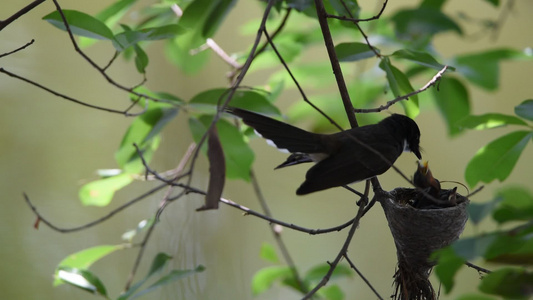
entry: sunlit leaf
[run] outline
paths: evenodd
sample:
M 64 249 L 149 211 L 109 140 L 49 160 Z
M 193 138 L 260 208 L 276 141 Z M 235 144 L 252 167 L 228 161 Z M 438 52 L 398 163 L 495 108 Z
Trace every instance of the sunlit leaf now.
M 440 112 L 446 120 L 449 134 L 453 135 L 457 134 L 462 130 L 458 122 L 470 114 L 470 103 L 468 91 L 461 81 L 452 77 L 443 77 L 439 84 L 439 89 L 432 89 L 432 93 Z
M 516 164 L 524 148 L 533 136 L 533 132 L 529 131 L 515 131 L 501 137 L 491 142 L 479 150 L 468 164 L 465 173 L 465 178 L 469 186 L 473 187 L 479 182 L 489 183 L 496 179 L 503 181 L 508 177 Z
M 71 254 L 62 260 L 58 265 L 56 269 L 56 280 L 54 281 L 54 285 L 58 285 L 62 283 L 57 277 L 58 271 L 62 268 L 70 268 L 86 270 L 95 262 L 104 257 L 112 253 L 117 250 L 123 249 L 125 247 L 122 245 L 103 245 L 90 248 Z
M 107 296 L 107 293 L 105 287 L 99 278 L 91 272 L 87 270 L 83 270 L 75 268 L 67 267 L 60 267 L 57 273 L 57 278 L 63 282 L 82 289 L 91 293 L 98 294 L 98 295 Z
M 252 291 L 253 295 L 257 295 L 262 293 L 270 288 L 276 281 L 280 281 L 288 277 L 292 277 L 292 272 L 288 266 L 273 266 L 267 267 L 262 269 L 255 273 L 252 279 Z
M 398 69 L 391 64 L 389 58 L 385 58 L 379 64 L 380 68 L 386 72 L 387 80 L 389 84 L 391 90 L 396 98 L 397 97 L 403 96 L 409 93 L 414 91 L 414 90 L 410 83 L 408 78 Z M 419 112 L 418 99 L 418 95 L 412 95 L 409 99 L 400 101 L 400 102 L 404 108 L 406 115 L 411 118 L 415 118 Z
M 115 192 L 121 189 L 129 184 L 133 181 L 131 174 L 124 173 L 126 174 L 122 174 L 93 181 L 86 184 L 79 190 L 79 197 L 83 205 L 100 206 L 107 206 L 111 202 Z
M 329 284 L 326 286 L 321 288 L 317 293 L 319 295 L 324 298 L 328 300 L 341 300 L 345 299 L 345 295 L 343 291 L 338 285 L 334 284 L 333 285 Z
M 63 13 L 69 25 L 69 27 L 73 34 L 87 37 L 95 39 L 107 40 L 111 40 L 114 38 L 111 30 L 101 21 L 87 14 L 73 10 L 63 10 Z M 63 20 L 59 12 L 55 11 L 42 18 L 59 29 L 66 30 Z
M 519 105 L 515 107 L 515 114 L 523 118 L 528 120 L 533 121 L 533 99 L 529 99 L 524 101 Z
M 482 115 L 469 115 L 456 123 L 458 127 L 462 128 L 466 128 L 478 130 L 482 130 L 487 129 L 496 128 L 508 125 L 527 125 L 527 123 L 520 119 L 514 116 L 506 115 L 498 113 L 489 113 Z
M 229 105 L 235 107 L 253 111 L 273 116 L 279 116 L 280 113 L 279 109 L 269 102 L 267 98 L 261 93 L 254 91 L 244 90 L 236 91 Z M 224 102 L 229 91 L 228 89 L 217 88 L 201 92 L 193 97 L 189 102 L 189 106 L 199 112 L 211 114 L 215 114 L 217 111 L 217 106 Z
M 267 243 L 263 243 L 261 246 L 260 253 L 260 257 L 265 260 L 272 263 L 279 263 L 279 258 L 273 245 Z
M 455 276 L 459 269 L 464 265 L 465 259 L 457 255 L 451 247 L 447 247 L 442 249 L 435 253 L 435 256 L 438 257 L 438 263 L 435 269 L 435 273 L 444 287 L 445 293 L 449 293 L 454 286 L 454 282 Z
M 356 42 L 349 43 L 341 43 L 335 46 L 335 51 L 340 62 L 356 61 L 368 58 L 375 56 L 375 53 L 369 48 L 368 44 Z

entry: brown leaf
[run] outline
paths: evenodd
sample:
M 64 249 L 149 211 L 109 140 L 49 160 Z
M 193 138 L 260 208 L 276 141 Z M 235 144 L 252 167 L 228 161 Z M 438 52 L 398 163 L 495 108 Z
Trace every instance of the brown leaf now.
M 209 168 L 210 178 L 204 205 L 196 210 L 199 211 L 211 209 L 218 209 L 218 204 L 222 194 L 225 182 L 225 174 L 226 168 L 224 155 L 221 143 L 217 131 L 216 126 L 212 126 L 209 130 L 208 135 L 208 149 L 207 154 L 210 166 Z

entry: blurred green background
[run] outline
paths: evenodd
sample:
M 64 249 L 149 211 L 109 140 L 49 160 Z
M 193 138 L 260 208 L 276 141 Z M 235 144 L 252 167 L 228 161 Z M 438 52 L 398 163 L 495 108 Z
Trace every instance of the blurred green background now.
M 154 195 L 99 226 L 71 234 L 60 234 L 41 224 L 39 231 L 32 228 L 35 217 L 23 200 L 22 193 L 26 192 L 43 215 L 60 227 L 74 227 L 102 216 L 154 184 L 140 183 L 119 192 L 109 208 L 82 207 L 77 197 L 78 189 L 85 183 L 97 178 L 96 169 L 117 167 L 113 156 L 131 119 L 122 116 L 89 109 L 63 100 L 20 81 L 0 75 L 0 131 L 1 195 L 0 208 L 0 299 L 95 299 L 91 295 L 66 285 L 54 289 L 52 285 L 54 267 L 67 255 L 92 246 L 121 243 L 121 234 L 135 227 L 141 219 L 150 217 L 157 208 L 162 194 Z M 265 222 L 223 205 L 218 211 L 196 212 L 203 199 L 192 194 L 172 204 L 164 213 L 149 247 L 139 274 L 144 274 L 153 254 L 162 251 L 174 256 L 172 268 L 191 268 L 199 264 L 206 265 L 206 271 L 148 295 L 145 299 L 251 299 L 250 279 L 257 270 L 270 264 L 259 259 L 258 254 L 263 242 L 274 243 L 269 227 Z M 1 59 L 0 66 L 68 95 L 96 105 L 122 108 L 127 101 L 127 95 L 113 88 L 74 51 L 66 34 L 40 19 L 54 9 L 53 2 L 47 1 L 0 32 L 0 53 L 8 52 L 35 38 L 35 44 L 25 50 Z M 276 218 L 310 228 L 332 227 L 353 218 L 357 208 L 351 195 L 341 188 L 296 198 L 294 191 L 303 180 L 307 166 L 271 170 L 286 157 L 258 139 L 251 142 L 256 153 L 255 172 Z M 469 132 L 450 140 L 442 119 L 431 103 L 422 103 L 422 112 L 416 120 L 422 131 L 421 143 L 434 175 L 442 180 L 464 181 L 465 166 L 479 148 L 506 130 Z M 396 259 L 394 245 L 381 208 L 377 205 L 363 220 L 349 251 L 354 262 L 385 298 L 390 294 Z M 225 75 L 229 68 L 216 57 L 212 56 L 208 68 L 191 77 L 183 75 L 165 60 L 161 43 L 148 49 L 151 61 L 148 69 L 149 89 L 171 91 L 185 99 L 206 88 L 227 86 Z M 503 25 L 497 40 L 487 38 L 462 40 L 452 34 L 443 34 L 438 38 L 436 47 L 446 57 L 452 54 L 473 52 L 490 47 L 512 47 L 519 50 L 532 46 L 533 1 L 516 1 L 514 8 Z M 488 93 L 471 86 L 472 111 L 477 114 L 492 112 L 512 114 L 514 106 L 531 97 L 533 72 L 530 64 L 504 61 L 501 65 L 500 89 L 494 93 Z M 335 257 L 345 238 L 346 232 L 315 236 L 284 229 L 283 236 L 298 267 L 303 271 Z M 241 34 L 240 26 L 260 16 L 262 8 L 254 1 L 240 1 L 214 38 L 229 54 L 246 48 L 255 37 Z M 153 162 L 154 168 L 159 171 L 174 168 L 191 141 L 185 117 L 176 119 L 163 134 L 162 145 Z M 135 248 L 104 258 L 91 268 L 104 280 L 111 295 L 117 295 L 123 287 L 137 253 Z M 454 14 L 464 11 L 475 13 L 480 17 L 496 18 L 499 12 L 484 1 L 450 1 L 445 10 Z M 231 180 L 225 191 L 224 196 L 244 205 L 259 210 L 251 185 Z M 531 186 L 532 147 L 527 147 L 514 171 L 505 183 Z M 133 66 L 119 59 L 110 74 L 124 85 L 134 85 L 141 80 Z M 355 276 L 337 281 L 348 295 L 357 295 L 357 299 L 375 299 L 361 279 Z M 478 280 L 477 272 L 465 268 L 460 273 L 456 288 L 451 295 L 444 295 L 441 299 L 453 299 L 455 295 L 474 290 Z M 108 1 L 71 1 L 61 1 L 63 7 L 94 14 L 106 6 Z M 102 66 L 113 53 L 110 45 L 97 44 L 86 51 Z M 286 289 L 274 288 L 255 299 L 296 299 L 297 295 Z M 390 171 L 381 177 L 382 186 L 388 190 L 405 184 L 395 172 Z M 477 202 L 488 201 L 502 184 L 495 181 L 470 200 Z M 202 156 L 196 172 L 195 185 L 206 187 L 207 164 Z M 26 4 L 9 0 L 1 3 L 1 18 L 5 18 Z M 414 171 L 415 156 L 403 155 L 395 165 L 408 174 Z M 485 222 L 476 229 L 467 224 L 464 236 L 494 228 L 493 224 Z M 414 1 L 395 1 L 387 6 L 387 15 L 398 7 Z M 360 1 L 363 8 L 371 10 L 382 5 L 371 1 Z M 291 90 L 281 98 L 289 103 L 299 96 Z M 258 72 L 243 83 L 250 86 L 262 78 Z M 466 31 L 472 33 L 476 28 L 467 26 Z

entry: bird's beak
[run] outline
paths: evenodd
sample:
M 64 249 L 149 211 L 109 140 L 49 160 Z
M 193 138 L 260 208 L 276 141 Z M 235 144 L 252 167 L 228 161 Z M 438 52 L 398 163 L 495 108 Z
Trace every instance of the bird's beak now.
M 416 155 L 419 160 L 422 158 L 421 154 L 419 149 L 416 149 L 411 151 Z

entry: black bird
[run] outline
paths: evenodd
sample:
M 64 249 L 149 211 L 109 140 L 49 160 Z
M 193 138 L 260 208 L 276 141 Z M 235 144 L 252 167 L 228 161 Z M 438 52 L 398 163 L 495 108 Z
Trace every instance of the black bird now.
M 403 151 L 411 151 L 421 160 L 419 144 L 420 134 L 418 126 L 413 120 L 403 115 L 393 114 L 376 124 L 359 127 L 332 134 L 322 134 L 312 133 L 256 113 L 238 108 L 228 107 L 226 111 L 241 118 L 244 123 L 253 128 L 262 137 L 269 140 L 279 149 L 288 151 L 293 154 L 277 168 L 283 167 L 305 162 L 315 162 L 316 164 L 308 170 L 305 180 L 297 190 L 295 194 L 302 195 L 365 180 L 381 174 L 389 169 Z

